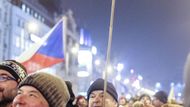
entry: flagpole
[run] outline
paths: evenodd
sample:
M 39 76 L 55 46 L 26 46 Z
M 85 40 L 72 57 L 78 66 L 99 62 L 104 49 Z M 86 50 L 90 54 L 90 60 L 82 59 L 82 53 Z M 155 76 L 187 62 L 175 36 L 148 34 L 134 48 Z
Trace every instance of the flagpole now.
M 113 25 L 114 16 L 115 4 L 115 0 L 112 0 L 111 13 L 110 20 L 109 33 L 109 37 L 107 51 L 106 62 L 105 71 L 104 72 L 105 76 L 104 81 L 105 79 L 104 84 L 104 94 L 103 103 L 103 107 L 105 107 L 105 100 L 106 94 L 107 90 L 106 92 L 107 88 L 107 70 L 109 69 L 107 69 L 110 64 L 110 55 L 111 47 L 112 39 Z
M 64 15 L 62 19 L 63 21 L 62 25 L 63 24 L 62 34 L 63 32 L 62 37 L 63 35 L 63 46 L 64 50 L 63 48 L 64 52 L 64 55 L 65 59 L 64 57 L 65 62 L 64 60 L 65 64 L 65 70 L 67 75 L 69 71 L 69 56 L 67 50 L 68 52 L 67 45 L 67 17 L 65 16 Z

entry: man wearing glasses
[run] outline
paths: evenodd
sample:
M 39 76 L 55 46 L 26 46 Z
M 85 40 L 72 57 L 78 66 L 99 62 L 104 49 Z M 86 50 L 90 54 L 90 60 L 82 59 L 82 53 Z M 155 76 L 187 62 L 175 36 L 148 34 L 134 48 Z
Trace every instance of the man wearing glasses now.
M 6 60 L 1 62 L 0 63 L 0 107 L 11 107 L 12 103 L 13 100 L 16 95 L 17 91 L 17 89 L 16 89 L 18 84 L 27 76 L 26 69 L 19 63 L 14 60 Z

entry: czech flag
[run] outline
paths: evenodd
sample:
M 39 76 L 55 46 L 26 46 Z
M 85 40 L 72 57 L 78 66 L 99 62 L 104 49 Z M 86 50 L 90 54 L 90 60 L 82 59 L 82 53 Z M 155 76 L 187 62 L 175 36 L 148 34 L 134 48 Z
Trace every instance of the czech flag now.
M 65 33 L 64 29 L 65 25 L 65 18 L 64 18 L 58 22 L 44 37 L 42 37 L 40 42 L 36 43 L 30 48 L 24 52 L 16 59 L 17 61 L 22 63 L 26 68 L 28 73 L 31 73 L 41 69 L 49 67 L 56 64 L 64 61 L 64 38 Z

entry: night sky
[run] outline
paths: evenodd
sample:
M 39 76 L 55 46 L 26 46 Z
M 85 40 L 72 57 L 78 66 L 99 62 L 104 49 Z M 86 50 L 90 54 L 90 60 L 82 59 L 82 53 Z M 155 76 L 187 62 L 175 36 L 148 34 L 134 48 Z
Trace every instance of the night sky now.
M 161 82 L 166 89 L 170 86 L 170 82 L 178 83 L 178 82 L 182 83 L 183 69 L 186 57 L 190 49 L 190 0 L 116 0 L 115 16 L 114 19 L 113 33 L 112 50 L 111 55 L 112 59 L 117 59 L 117 61 L 125 63 L 125 68 L 124 72 L 129 72 L 129 69 L 133 68 L 136 72 L 140 74 L 144 77 L 144 81 L 153 86 L 157 82 Z M 89 31 L 91 34 L 93 44 L 98 47 L 98 52 L 101 52 L 102 54 L 106 54 L 108 37 L 109 28 L 109 24 L 111 9 L 111 0 L 64 0 L 63 5 L 64 9 L 72 9 L 78 26 L 82 27 Z

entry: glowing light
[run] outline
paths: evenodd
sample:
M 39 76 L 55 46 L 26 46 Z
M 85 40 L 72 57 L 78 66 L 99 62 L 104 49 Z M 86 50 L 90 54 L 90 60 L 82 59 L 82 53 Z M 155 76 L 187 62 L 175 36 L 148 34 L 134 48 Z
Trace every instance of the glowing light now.
M 140 84 L 139 80 L 137 80 L 133 82 L 132 86 L 136 88 L 136 89 L 140 89 L 141 87 L 140 88 Z
M 157 82 L 155 86 L 157 88 L 161 88 L 161 83 L 159 82 Z
M 99 66 L 100 64 L 100 60 L 98 59 L 95 60 L 95 65 Z
M 182 93 L 180 93 L 176 94 L 180 97 L 182 96 Z
M 138 75 L 138 79 L 141 80 L 143 80 L 143 77 L 140 75 Z
M 88 77 L 89 75 L 90 74 L 86 71 L 78 71 L 77 74 L 78 77 Z
M 117 66 L 117 70 L 120 72 L 123 70 L 124 66 L 122 63 L 118 63 Z
M 91 50 L 94 56 L 95 55 L 97 54 L 97 48 L 94 46 L 93 45 Z
M 174 86 L 174 82 L 171 82 L 170 85 L 172 88 Z
M 129 94 L 127 94 L 126 97 L 128 99 L 130 99 L 132 96 Z
M 121 75 L 119 74 L 116 76 L 116 80 L 119 81 L 121 80 Z
M 37 32 L 39 28 L 38 29 L 38 24 L 36 22 L 32 21 L 28 23 L 27 26 L 28 32 L 33 33 L 37 33 Z
M 110 64 L 107 68 L 107 72 L 110 73 L 113 71 L 113 68 Z
M 131 69 L 130 72 L 132 75 L 134 73 L 134 69 Z
M 127 77 L 124 81 L 124 83 L 126 86 L 129 82 L 129 79 Z

